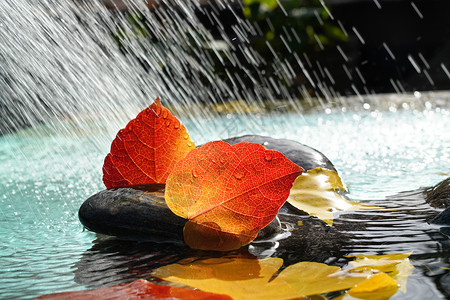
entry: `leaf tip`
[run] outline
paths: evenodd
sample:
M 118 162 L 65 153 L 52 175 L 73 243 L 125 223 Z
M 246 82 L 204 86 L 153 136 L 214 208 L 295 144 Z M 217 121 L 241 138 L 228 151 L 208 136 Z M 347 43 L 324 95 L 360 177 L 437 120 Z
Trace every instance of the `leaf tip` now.
M 190 247 L 195 249 L 217 251 L 229 251 L 238 249 L 243 246 L 250 243 L 254 239 L 256 238 L 257 230 L 254 234 L 250 233 L 246 233 L 236 234 L 223 231 L 219 225 L 213 222 L 201 223 L 196 223 L 195 221 L 189 220 L 185 225 L 183 233 L 185 243 Z
M 348 291 L 348 293 L 350 296 L 363 299 L 374 300 L 388 299 L 396 293 L 398 289 L 398 285 L 397 282 L 385 273 L 380 273 L 372 276 L 368 279 L 357 285 Z

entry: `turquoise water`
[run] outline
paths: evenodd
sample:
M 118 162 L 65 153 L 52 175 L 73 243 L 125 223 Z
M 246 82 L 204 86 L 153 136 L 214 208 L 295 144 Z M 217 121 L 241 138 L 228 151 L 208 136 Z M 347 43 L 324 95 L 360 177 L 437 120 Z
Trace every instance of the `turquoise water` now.
M 82 259 L 89 255 L 96 237 L 94 233 L 84 231 L 78 220 L 77 210 L 86 198 L 104 188 L 101 179 L 101 169 L 104 157 L 117 130 L 126 124 L 109 123 L 92 130 L 62 128 L 71 122 L 23 130 L 14 134 L 0 137 L 0 271 L 0 299 L 28 298 L 47 293 L 82 289 L 89 287 L 77 278 L 76 271 Z M 381 111 L 339 112 L 307 115 L 293 114 L 226 115 L 218 117 L 193 120 L 183 120 L 193 141 L 198 145 L 211 140 L 245 134 L 257 134 L 296 140 L 320 150 L 334 163 L 351 192 L 351 198 L 359 200 L 383 199 L 387 195 L 435 184 L 449 176 L 450 168 L 450 125 L 449 110 L 441 108 L 422 111 L 400 110 L 395 112 Z M 424 290 L 438 297 L 439 293 L 430 280 L 423 280 Z M 108 264 L 97 273 L 99 277 L 109 277 Z M 131 260 L 121 254 L 120 260 Z M 126 278 L 139 277 L 133 273 Z M 421 283 L 420 273 L 415 281 Z M 115 257 L 114 249 L 108 255 Z
M 449 110 L 438 109 L 419 112 L 411 110 L 401 110 L 394 113 L 387 111 L 345 112 L 329 114 L 300 115 L 296 114 L 254 116 L 250 119 L 246 116 L 230 115 L 220 119 L 202 120 L 202 128 L 208 128 L 209 137 L 199 132 L 190 133 L 193 140 L 204 142 L 211 138 L 253 134 L 265 135 L 277 138 L 288 138 L 310 146 L 324 153 L 334 164 L 349 188 L 354 199 L 382 199 L 386 196 L 403 191 L 415 189 L 422 186 L 430 186 L 450 176 L 450 123 Z M 188 129 L 191 127 L 189 122 L 185 122 Z M 221 132 L 218 136 L 213 132 Z

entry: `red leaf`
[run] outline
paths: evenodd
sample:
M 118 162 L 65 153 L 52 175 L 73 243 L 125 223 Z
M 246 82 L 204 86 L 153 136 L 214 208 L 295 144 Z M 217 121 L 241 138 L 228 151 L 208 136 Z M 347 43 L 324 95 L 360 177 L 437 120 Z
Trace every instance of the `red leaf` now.
M 164 286 L 157 285 L 143 279 L 139 279 L 130 283 L 95 289 L 71 292 L 57 293 L 46 295 L 36 298 L 37 299 L 44 299 L 48 300 L 52 299 L 65 300 L 96 300 L 129 299 L 127 300 L 142 299 L 219 299 L 228 300 L 232 298 L 228 296 L 195 290 L 186 289 L 178 287 Z
M 160 183 L 165 183 L 168 176 L 177 162 L 185 156 L 187 152 L 194 149 L 194 145 L 191 141 L 184 126 L 172 115 L 170 111 L 162 106 L 158 97 L 152 105 L 138 114 L 136 118 L 130 121 L 125 128 L 120 130 L 112 143 L 110 153 L 106 156 L 103 167 L 103 182 L 107 188 L 121 187 L 133 185 Z
M 165 196 L 169 208 L 176 214 L 189 220 L 184 229 L 185 242 L 193 248 L 213 250 L 229 250 L 238 248 L 252 241 L 256 236 L 258 231 L 266 226 L 275 218 L 279 209 L 287 199 L 294 180 L 302 173 L 303 169 L 292 162 L 279 152 L 271 150 L 265 150 L 263 146 L 253 143 L 241 143 L 231 146 L 223 141 L 215 141 L 207 144 L 188 153 L 185 158 L 179 161 L 167 180 Z

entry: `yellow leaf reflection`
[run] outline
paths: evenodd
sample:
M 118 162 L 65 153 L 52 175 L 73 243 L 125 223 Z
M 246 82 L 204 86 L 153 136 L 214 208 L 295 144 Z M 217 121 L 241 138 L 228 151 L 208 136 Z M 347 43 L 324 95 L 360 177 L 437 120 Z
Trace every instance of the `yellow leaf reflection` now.
M 349 201 L 336 192 L 344 192 L 345 189 L 340 178 L 336 172 L 331 170 L 320 168 L 315 168 L 297 177 L 291 190 L 287 201 L 295 207 L 315 217 L 317 217 L 332 226 L 333 222 L 333 211 L 340 211 L 374 210 L 380 208 Z
M 269 280 L 278 269 L 282 266 L 283 262 L 281 258 L 256 259 L 242 258 L 211 258 L 203 260 L 199 260 L 191 262 L 172 264 L 159 268 L 154 271 L 153 275 L 169 281 L 182 283 L 186 285 L 190 285 L 189 283 L 203 282 L 207 284 L 214 284 L 217 282 L 246 282 L 258 285 L 263 284 Z
M 388 299 L 396 293 L 398 289 L 398 285 L 397 282 L 385 273 L 380 273 L 371 277 L 348 291 L 349 295 L 356 298 L 370 300 L 379 300 Z
M 272 299 L 278 299 L 281 289 L 283 289 L 281 294 L 289 298 L 295 295 L 300 296 L 307 296 L 348 289 L 364 281 L 372 273 L 368 272 L 364 273 L 354 273 L 342 271 L 341 268 L 334 266 L 329 266 L 325 264 L 312 262 L 302 262 L 289 266 L 285 269 L 271 282 L 271 286 L 275 291 Z
M 353 269 L 353 271 L 369 270 L 383 272 L 387 274 L 393 278 L 398 284 L 400 286 L 400 290 L 404 293 L 406 293 L 406 288 L 407 280 L 408 276 L 412 274 L 414 267 L 409 261 L 409 257 L 412 253 L 411 251 L 410 253 L 402 254 L 378 255 L 362 255 L 348 256 L 350 257 L 354 257 L 357 259 L 349 263 Z
M 323 293 L 348 289 L 353 287 L 367 279 L 371 272 L 348 272 L 338 267 L 314 262 L 301 262 L 288 267 L 272 280 L 274 276 L 284 262 L 279 258 L 268 258 L 259 260 L 243 259 L 224 259 L 220 260 L 208 259 L 184 265 L 180 264 L 174 264 L 162 267 L 154 271 L 152 275 L 168 281 L 193 287 L 205 291 L 213 291 L 217 293 L 226 294 L 236 299 L 246 299 L 250 297 L 256 299 L 289 299 L 315 295 Z M 247 272 L 243 271 L 245 266 L 250 267 Z M 259 268 L 255 267 L 254 262 L 259 262 Z M 236 280 L 231 280 L 237 274 L 241 274 L 236 276 Z
M 413 268 L 408 258 L 411 253 L 406 254 L 380 255 L 362 255 L 350 256 L 357 258 L 344 268 L 313 262 L 300 262 L 289 266 L 280 271 L 284 261 L 280 258 L 253 259 L 245 258 L 212 258 L 168 265 L 155 270 L 151 275 L 165 280 L 199 289 L 204 291 L 228 295 L 235 299 L 321 299 L 321 294 L 337 291 L 349 290 L 338 299 L 352 299 L 356 298 L 373 300 L 380 299 L 387 299 L 396 293 L 398 288 L 405 291 L 407 277 L 411 274 Z

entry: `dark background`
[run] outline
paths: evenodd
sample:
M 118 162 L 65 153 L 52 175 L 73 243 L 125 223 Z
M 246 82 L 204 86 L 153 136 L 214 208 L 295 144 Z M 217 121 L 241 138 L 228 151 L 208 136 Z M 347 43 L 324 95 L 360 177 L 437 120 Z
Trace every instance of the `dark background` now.
M 450 89 L 450 77 L 445 71 L 441 64 L 448 70 L 450 66 L 450 1 L 444 0 L 402 1 L 379 1 L 382 8 L 380 10 L 373 1 L 349 1 L 329 0 L 334 15 L 348 29 L 355 27 L 364 39 L 366 44 L 360 43 L 355 34 L 349 30 L 350 38 L 349 48 L 353 65 L 360 68 L 361 73 L 365 74 L 366 86 L 370 91 L 381 92 L 396 92 L 390 80 L 399 81 L 406 91 Z M 351 92 L 345 87 L 347 83 L 343 80 L 339 82 L 341 91 Z M 409 55 L 417 63 L 420 73 L 414 68 L 408 57 Z M 383 43 L 387 44 L 394 55 L 395 59 L 391 57 L 383 45 Z M 415 5 L 423 16 L 420 17 L 411 3 Z M 354 80 L 357 86 L 362 87 L 360 80 Z M 397 88 L 402 89 L 397 83 Z M 422 61 L 422 57 L 426 62 Z
M 304 64 L 313 79 L 331 90 L 331 96 L 379 93 L 399 93 L 430 90 L 443 90 L 450 89 L 450 58 L 450 1 L 446 0 L 329 0 L 325 2 L 332 15 L 326 22 L 342 29 L 348 35 L 345 41 L 335 40 L 321 49 L 312 45 L 299 49 L 299 53 L 306 52 L 311 59 L 311 65 Z M 244 19 L 242 12 L 242 3 L 233 1 L 234 12 L 220 10 L 219 18 L 231 40 L 234 33 L 229 28 L 238 23 L 236 15 Z M 320 89 L 308 83 L 301 70 L 297 69 L 298 81 L 290 84 L 291 91 L 296 85 L 306 85 L 311 94 L 320 94 Z M 197 15 L 202 23 L 214 33 L 218 39 L 222 38 L 215 24 L 202 12 Z M 290 54 L 281 50 L 276 52 L 282 57 Z M 322 70 L 326 68 L 332 76 L 332 81 Z M 280 18 L 273 13 L 272 23 Z M 215 6 L 214 1 L 210 1 L 206 6 Z M 355 28 L 364 41 L 363 43 L 357 35 Z M 346 59 L 342 55 L 337 46 L 345 53 Z M 310 1 L 311 7 L 319 2 Z M 320 26 L 316 26 L 316 30 L 320 30 Z

